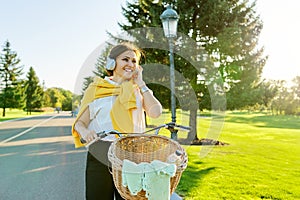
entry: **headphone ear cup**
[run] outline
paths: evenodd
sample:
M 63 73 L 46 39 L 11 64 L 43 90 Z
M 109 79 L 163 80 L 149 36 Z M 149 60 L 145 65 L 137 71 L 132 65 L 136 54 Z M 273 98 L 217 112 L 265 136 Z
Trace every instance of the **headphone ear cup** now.
M 108 56 L 105 68 L 108 70 L 114 70 L 116 65 L 116 63 L 115 59 L 113 59 L 109 57 Z

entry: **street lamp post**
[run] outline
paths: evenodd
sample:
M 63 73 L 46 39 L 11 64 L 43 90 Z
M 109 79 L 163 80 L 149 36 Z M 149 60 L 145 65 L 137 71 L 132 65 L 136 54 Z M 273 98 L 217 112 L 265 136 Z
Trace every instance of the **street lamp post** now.
M 179 18 L 179 17 L 176 11 L 172 9 L 173 8 L 169 5 L 168 5 L 166 10 L 161 14 L 160 18 L 162 21 L 164 33 L 165 37 L 168 38 L 170 55 L 170 79 L 171 99 L 171 114 L 172 122 L 175 126 L 176 122 L 176 109 L 175 88 L 175 76 L 174 59 L 173 55 L 174 51 L 174 40 L 177 36 L 177 26 Z M 176 130 L 174 126 L 170 128 L 171 136 L 172 139 L 177 140 L 177 134 L 178 130 Z

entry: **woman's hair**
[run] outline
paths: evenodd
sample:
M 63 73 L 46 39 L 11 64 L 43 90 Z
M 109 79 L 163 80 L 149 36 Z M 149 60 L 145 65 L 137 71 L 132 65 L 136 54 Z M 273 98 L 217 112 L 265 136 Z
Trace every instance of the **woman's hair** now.
M 142 51 L 137 47 L 133 44 L 128 42 L 124 42 L 124 43 L 119 44 L 115 46 L 111 49 L 108 57 L 112 59 L 116 60 L 116 59 L 120 54 L 124 53 L 124 52 L 129 50 L 134 52 L 135 53 L 137 57 L 137 59 L 138 63 L 142 55 Z M 109 76 L 113 75 L 113 70 L 107 70 Z

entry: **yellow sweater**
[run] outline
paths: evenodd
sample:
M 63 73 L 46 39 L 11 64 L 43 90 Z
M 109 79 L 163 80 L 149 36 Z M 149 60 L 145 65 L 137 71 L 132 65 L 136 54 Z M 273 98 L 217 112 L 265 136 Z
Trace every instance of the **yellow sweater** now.
M 118 131 L 122 133 L 129 133 L 133 132 L 132 110 L 136 108 L 136 98 L 134 94 L 134 91 L 137 86 L 131 81 L 124 82 L 120 85 L 114 85 L 103 79 L 98 77 L 95 77 L 93 82 L 89 86 L 85 92 L 84 96 L 82 100 L 79 112 L 72 127 L 72 134 L 74 138 L 74 142 L 76 149 L 85 145 L 80 142 L 80 135 L 74 128 L 75 124 L 85 110 L 88 106 L 88 104 L 96 99 L 114 95 L 118 95 L 110 113 L 112 121 L 113 128 Z

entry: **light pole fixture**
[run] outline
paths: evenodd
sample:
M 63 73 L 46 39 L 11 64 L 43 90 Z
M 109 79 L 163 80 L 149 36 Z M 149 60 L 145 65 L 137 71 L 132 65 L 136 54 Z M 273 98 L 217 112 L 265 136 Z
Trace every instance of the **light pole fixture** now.
M 177 37 L 177 26 L 179 18 L 179 16 L 175 10 L 174 11 L 170 5 L 168 5 L 166 10 L 161 14 L 160 18 L 162 21 L 165 37 L 169 38 L 168 39 Z
M 169 5 L 168 5 L 166 10 L 161 14 L 160 18 L 162 21 L 164 33 L 165 37 L 168 38 L 170 55 L 170 79 L 171 99 L 171 114 L 172 122 L 175 126 L 176 122 L 176 109 L 175 88 L 175 73 L 173 52 L 174 50 L 174 40 L 177 36 L 177 26 L 179 18 L 179 17 L 176 11 L 172 9 L 173 8 Z M 171 138 L 175 140 L 177 140 L 177 134 L 178 130 L 176 130 L 174 126 L 169 129 L 171 133 Z

